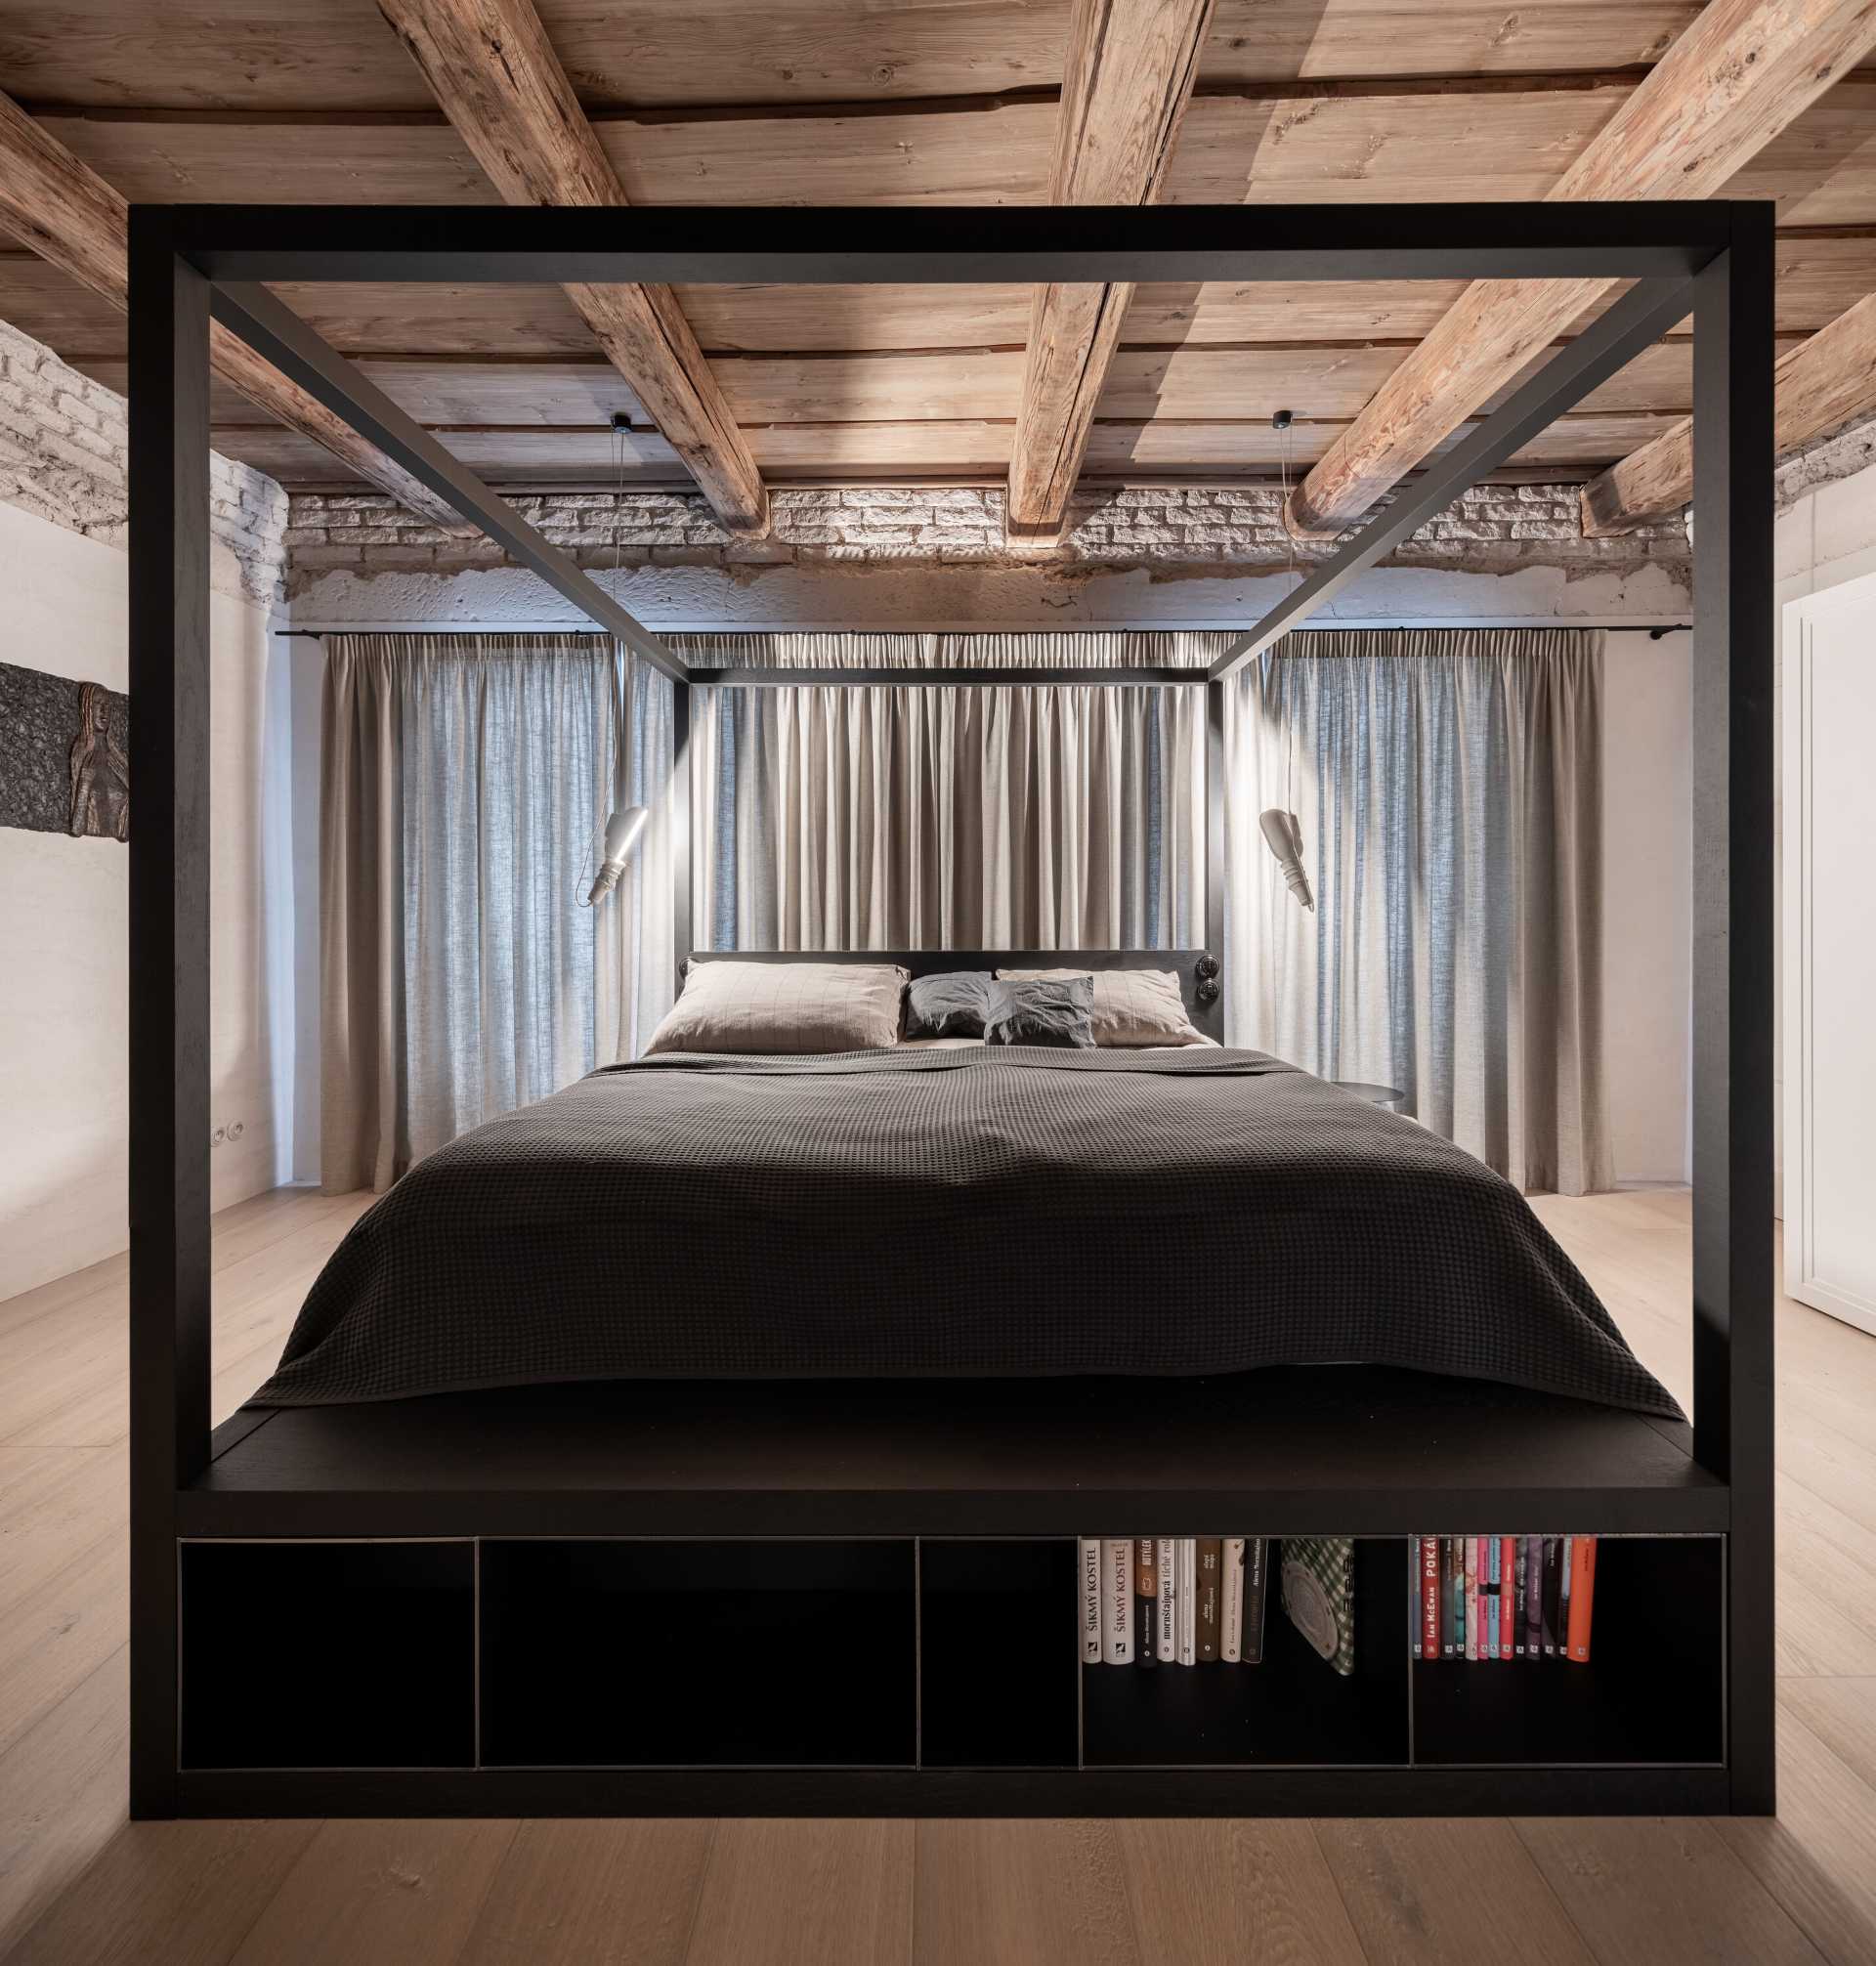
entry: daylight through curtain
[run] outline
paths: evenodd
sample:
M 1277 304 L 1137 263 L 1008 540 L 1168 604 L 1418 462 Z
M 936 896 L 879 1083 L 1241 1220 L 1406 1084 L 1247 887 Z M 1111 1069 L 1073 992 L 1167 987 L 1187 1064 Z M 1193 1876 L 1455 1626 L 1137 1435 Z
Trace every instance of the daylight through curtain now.
M 322 710 L 321 846 L 321 1183 L 329 1190 L 386 1186 L 409 1163 L 476 1124 L 559 1090 L 599 1063 L 635 1052 L 671 999 L 669 767 L 670 689 L 598 636 L 358 635 L 328 637 Z M 626 801 L 651 804 L 654 818 L 615 895 L 595 910 L 581 907 L 619 766 Z
M 703 693 L 695 751 L 696 892 L 694 911 L 702 946 L 789 949 L 1192 947 L 1204 939 L 1204 690 L 1194 688 L 889 686 L 715 690 Z M 994 664 L 1117 666 L 1205 662 L 1225 636 L 1139 632 L 1008 635 L 819 634 L 672 636 L 675 647 L 699 665 L 964 668 Z
M 1270 1050 L 1323 1076 L 1400 1088 L 1406 1108 L 1523 1187 L 1581 1193 L 1607 1185 L 1611 1167 L 1600 1073 L 1600 632 L 1492 630 L 1314 633 L 1291 636 L 1243 671 L 1226 695 L 1227 985 L 1232 1042 Z M 1317 909 L 1307 914 L 1291 895 L 1258 832 L 1258 814 L 1273 806 L 1297 812 Z

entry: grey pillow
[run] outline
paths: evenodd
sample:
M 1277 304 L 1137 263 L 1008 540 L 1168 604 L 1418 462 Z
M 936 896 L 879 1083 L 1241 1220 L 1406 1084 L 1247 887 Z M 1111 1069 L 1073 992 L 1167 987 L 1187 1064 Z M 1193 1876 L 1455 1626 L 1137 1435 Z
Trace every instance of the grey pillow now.
M 982 1037 L 992 978 L 991 972 L 949 972 L 916 978 L 909 987 L 906 1014 L 907 1038 Z
M 1090 1017 L 1094 986 L 1090 974 L 1054 979 L 1011 980 L 999 978 L 991 982 L 984 1033 L 987 1044 L 1047 1046 L 1078 1048 L 1096 1047 Z

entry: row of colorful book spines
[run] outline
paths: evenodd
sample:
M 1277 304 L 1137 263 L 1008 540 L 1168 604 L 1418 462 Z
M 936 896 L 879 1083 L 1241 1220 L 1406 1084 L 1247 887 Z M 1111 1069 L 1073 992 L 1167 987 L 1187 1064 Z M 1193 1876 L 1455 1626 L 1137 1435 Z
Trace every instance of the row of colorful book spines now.
M 1415 1538 L 1416 1560 L 1410 1599 L 1413 1657 L 1424 1660 L 1500 1661 L 1558 1657 L 1587 1664 L 1591 1654 L 1598 1538 L 1594 1536 L 1428 1537 Z
M 1171 1538 L 1080 1538 L 1082 1602 L 1080 1654 L 1085 1664 L 1154 1666 L 1158 1664 L 1260 1663 L 1263 1648 L 1269 1540 L 1261 1537 Z

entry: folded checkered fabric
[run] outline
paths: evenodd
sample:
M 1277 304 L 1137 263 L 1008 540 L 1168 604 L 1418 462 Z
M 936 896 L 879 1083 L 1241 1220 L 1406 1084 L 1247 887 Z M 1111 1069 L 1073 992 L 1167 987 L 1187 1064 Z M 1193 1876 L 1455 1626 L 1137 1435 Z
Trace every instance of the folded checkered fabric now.
M 1343 1676 L 1354 1671 L 1353 1537 L 1285 1537 L 1282 1544 L 1282 1597 L 1285 1612 L 1315 1649 Z
M 421 1161 L 360 1219 L 314 1285 L 262 1402 L 292 1406 L 579 1379 L 1199 1374 L 1352 1361 L 1481 1378 L 1678 1418 L 1676 1402 L 1633 1355 L 1589 1286 L 1513 1186 L 1446 1139 L 1258 1052 L 1214 1048 L 1139 1053 L 1019 1047 L 783 1056 L 670 1054 L 598 1072 L 552 1097 L 481 1127 Z

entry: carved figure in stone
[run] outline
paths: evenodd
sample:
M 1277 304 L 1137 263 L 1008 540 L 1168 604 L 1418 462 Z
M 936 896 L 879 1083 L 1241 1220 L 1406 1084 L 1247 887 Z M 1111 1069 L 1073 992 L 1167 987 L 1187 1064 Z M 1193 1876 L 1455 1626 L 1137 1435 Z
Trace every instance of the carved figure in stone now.
M 103 686 L 87 681 L 80 689 L 80 729 L 70 748 L 70 792 L 69 833 L 74 836 L 94 835 L 127 839 L 129 806 L 128 760 L 112 740 L 108 728 L 109 698 Z

